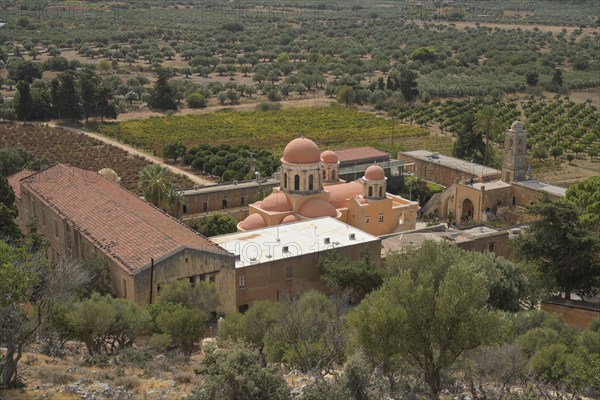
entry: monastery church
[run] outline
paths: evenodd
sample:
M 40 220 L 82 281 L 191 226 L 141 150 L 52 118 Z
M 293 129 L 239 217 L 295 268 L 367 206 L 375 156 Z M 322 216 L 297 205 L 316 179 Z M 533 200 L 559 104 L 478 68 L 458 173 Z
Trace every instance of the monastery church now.
M 328 150 L 321 153 L 319 148 L 312 140 L 303 137 L 292 140 L 285 148 L 281 161 L 280 186 L 264 199 L 249 205 L 249 216 L 238 224 L 238 230 L 245 231 L 294 222 L 324 217 L 331 217 L 376 236 L 405 231 L 414 230 L 419 207 L 418 203 L 386 192 L 386 177 L 384 171 L 380 166 L 372 165 L 367 168 L 362 178 L 352 182 L 346 182 L 339 179 L 339 161 L 335 152 Z

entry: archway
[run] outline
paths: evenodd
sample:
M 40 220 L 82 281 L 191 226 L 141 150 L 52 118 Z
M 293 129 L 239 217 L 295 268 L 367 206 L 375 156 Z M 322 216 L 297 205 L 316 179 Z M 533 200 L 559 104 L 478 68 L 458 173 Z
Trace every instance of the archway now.
M 463 201 L 462 209 L 461 222 L 466 223 L 464 222 L 469 222 L 473 221 L 474 211 L 474 206 L 471 200 L 467 198 Z

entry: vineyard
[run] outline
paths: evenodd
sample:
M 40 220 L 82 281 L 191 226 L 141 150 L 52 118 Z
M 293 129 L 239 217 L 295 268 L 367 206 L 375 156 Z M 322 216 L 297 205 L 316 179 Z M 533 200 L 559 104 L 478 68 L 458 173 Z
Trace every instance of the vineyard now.
M 106 123 L 97 127 L 99 132 L 133 146 L 159 152 L 163 143 L 180 142 L 188 146 L 196 146 L 204 144 L 215 146 L 226 144 L 234 146 L 246 144 L 256 147 L 280 152 L 285 144 L 298 136 L 306 136 L 322 146 L 333 145 L 337 146 L 370 145 L 386 147 L 390 144 L 392 134 L 399 142 L 404 138 L 428 136 L 428 132 L 420 127 L 401 124 L 350 108 L 336 106 L 316 108 L 293 108 L 276 111 L 222 112 L 200 115 L 172 116 L 114 123 Z
M 88 170 L 97 171 L 105 167 L 112 168 L 121 178 L 122 187 L 139 194 L 138 184 L 139 174 L 142 169 L 151 163 L 138 156 L 133 156 L 121 149 L 104 143 L 81 134 L 64 130 L 32 125 L 22 125 L 0 124 L 0 147 L 22 147 L 40 158 L 44 157 L 53 163 L 62 163 Z M 183 176 L 173 175 L 176 185 L 181 188 L 190 188 L 195 184 Z

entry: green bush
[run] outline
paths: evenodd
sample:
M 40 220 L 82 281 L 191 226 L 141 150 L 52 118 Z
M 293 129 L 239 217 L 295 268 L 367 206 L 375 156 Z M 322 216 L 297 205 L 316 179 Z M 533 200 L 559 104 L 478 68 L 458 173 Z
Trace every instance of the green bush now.
M 206 102 L 204 96 L 200 93 L 191 93 L 191 94 L 187 96 L 185 100 L 188 105 L 189 108 L 205 108 L 206 106 Z

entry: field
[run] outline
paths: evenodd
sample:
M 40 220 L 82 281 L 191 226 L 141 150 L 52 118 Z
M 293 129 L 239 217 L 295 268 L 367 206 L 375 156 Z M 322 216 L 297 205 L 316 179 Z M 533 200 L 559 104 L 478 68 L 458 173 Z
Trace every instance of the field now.
M 338 147 L 360 145 L 370 145 L 387 148 L 391 147 L 391 139 L 393 134 L 396 145 L 401 144 L 403 139 L 427 136 L 428 132 L 424 129 L 414 126 L 402 124 L 351 108 L 336 106 L 335 107 L 295 108 L 264 112 L 258 111 L 222 112 L 200 115 L 172 116 L 114 123 L 106 123 L 98 126 L 98 132 L 117 139 L 128 144 L 150 150 L 160 150 L 163 143 L 178 142 L 190 146 L 208 143 L 212 145 L 226 144 L 235 145 L 245 144 L 255 147 L 268 149 L 277 153 L 282 151 L 283 146 L 296 137 L 304 136 L 313 140 L 323 148 L 334 145 Z
M 133 156 L 123 150 L 91 138 L 85 135 L 60 129 L 45 127 L 37 125 L 26 125 L 0 124 L 0 147 L 22 147 L 29 151 L 39 158 L 46 157 L 51 163 L 62 163 L 88 170 L 97 171 L 105 167 L 112 168 L 122 178 L 121 185 L 132 192 L 139 193 L 138 184 L 140 170 L 151 163 L 139 157 Z M 172 175 L 178 187 L 183 188 L 190 188 L 195 184 L 183 176 Z

